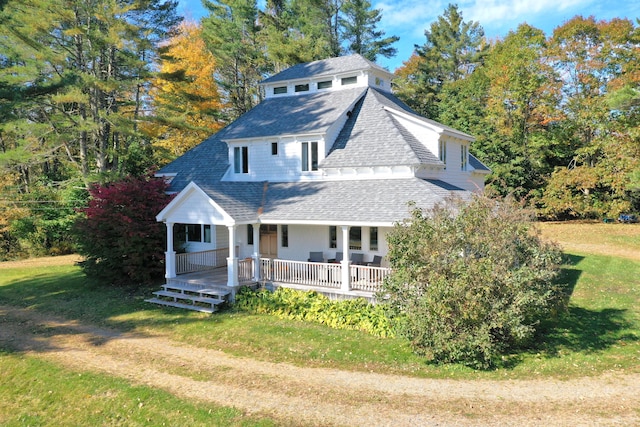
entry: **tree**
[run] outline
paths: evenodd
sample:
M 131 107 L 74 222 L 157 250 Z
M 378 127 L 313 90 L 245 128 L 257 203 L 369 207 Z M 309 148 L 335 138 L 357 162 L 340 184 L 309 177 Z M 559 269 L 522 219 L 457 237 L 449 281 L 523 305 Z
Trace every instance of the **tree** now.
M 172 38 L 161 52 L 160 72 L 153 82 L 153 90 L 154 116 L 151 122 L 145 126 L 145 130 L 154 137 L 152 141 L 159 157 L 171 160 L 181 155 L 221 128 L 226 122 L 222 116 L 225 107 L 221 102 L 214 76 L 216 69 L 216 60 L 207 49 L 201 35 L 201 29 L 197 24 L 184 22 L 179 29 L 179 34 Z
M 638 30 L 631 21 L 624 19 L 614 19 L 608 22 L 578 16 L 554 30 L 547 55 L 563 80 L 563 102 L 558 106 L 564 118 L 562 126 L 566 144 L 573 146 L 572 154 L 565 165 L 558 166 L 549 179 L 548 188 L 539 200 L 542 212 L 549 217 L 591 217 L 614 216 L 631 208 L 630 190 L 633 182 L 633 171 L 637 170 L 638 138 L 634 136 L 633 111 L 613 110 L 609 102 L 609 93 L 637 80 L 637 66 L 639 52 L 636 46 Z
M 533 231 L 529 214 L 508 200 L 496 200 L 476 194 L 471 201 L 455 200 L 428 210 L 413 209 L 411 218 L 396 225 L 388 237 L 389 247 L 388 256 L 393 272 L 380 294 L 380 299 L 386 299 L 392 317 L 400 334 L 408 338 L 416 352 L 429 357 L 436 362 L 460 363 L 479 368 L 488 368 L 495 364 L 499 356 L 512 349 L 530 344 L 541 320 L 547 318 L 562 301 L 562 293 L 554 283 L 561 259 L 561 252 L 553 244 L 543 242 Z
M 449 4 L 443 15 L 438 17 L 437 21 L 431 24 L 430 30 L 425 30 L 426 41 L 423 46 L 416 46 L 416 51 L 423 59 L 420 63 L 417 79 L 426 98 L 424 110 L 416 109 L 419 113 L 438 121 L 439 113 L 437 103 L 441 99 L 439 95 L 446 83 L 457 81 L 471 74 L 477 65 L 481 63 L 482 53 L 485 48 L 484 30 L 476 21 L 464 22 L 462 15 L 459 11 L 457 5 Z
M 529 196 L 532 191 L 542 187 L 546 178 L 556 165 L 567 161 L 566 145 L 562 151 L 555 136 L 553 124 L 559 118 L 557 108 L 561 98 L 559 79 L 550 65 L 545 62 L 546 38 L 543 32 L 526 24 L 521 24 L 516 31 L 512 31 L 502 40 L 497 41 L 486 54 L 483 69 L 489 81 L 485 115 L 486 121 L 492 124 L 496 134 L 492 140 L 485 141 L 484 151 L 491 154 L 485 159 L 493 170 L 492 177 L 493 187 L 503 195 L 512 194 L 519 199 Z
M 223 102 L 229 106 L 228 115 L 230 120 L 235 119 L 257 105 L 261 98 L 258 88 L 258 84 L 264 77 L 266 70 L 266 59 L 260 41 L 258 19 L 258 8 L 255 0 L 217 0 L 213 1 L 205 0 L 204 4 L 210 12 L 202 21 L 203 37 L 208 48 L 217 62 L 216 73 L 216 81 L 221 92 Z
M 76 222 L 75 231 L 79 252 L 85 258 L 80 264 L 85 274 L 113 285 L 135 285 L 161 278 L 164 272 L 164 256 L 163 249 L 166 239 L 166 228 L 155 220 L 155 215 L 167 205 L 171 198 L 166 193 L 167 185 L 164 180 L 149 175 L 140 177 L 127 177 L 121 180 L 102 185 L 96 184 L 91 186 L 88 207 L 81 211 L 85 215 Z
M 360 54 L 371 61 L 375 61 L 378 55 L 389 58 L 397 54 L 397 50 L 391 46 L 400 39 L 396 36 L 392 36 L 384 38 L 384 31 L 377 30 L 377 25 L 382 18 L 380 9 L 371 9 L 371 3 L 367 0 L 347 0 L 344 4 L 342 10 L 342 17 L 340 20 L 342 38 L 347 45 L 347 52 Z

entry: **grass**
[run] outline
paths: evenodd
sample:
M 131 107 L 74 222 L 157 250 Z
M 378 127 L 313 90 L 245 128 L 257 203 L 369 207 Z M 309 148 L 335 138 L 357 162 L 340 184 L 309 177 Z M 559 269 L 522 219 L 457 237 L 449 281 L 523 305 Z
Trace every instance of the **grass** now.
M 457 365 L 433 366 L 413 354 L 403 339 L 376 338 L 360 332 L 335 330 L 319 325 L 229 311 L 211 316 L 205 314 L 153 306 L 143 301 L 155 288 L 128 290 L 106 288 L 93 285 L 72 265 L 53 266 L 34 273 L 33 268 L 16 266 L 0 270 L 0 301 L 4 304 L 25 307 L 120 330 L 152 334 L 162 334 L 194 345 L 220 350 L 230 354 L 277 362 L 286 362 L 303 366 L 315 366 L 441 378 L 528 378 L 532 376 L 573 377 L 588 374 L 600 374 L 611 370 L 640 372 L 640 262 L 628 256 L 640 243 L 640 226 L 614 224 L 542 224 L 543 232 L 557 235 L 562 243 L 589 244 L 590 252 L 569 251 L 563 270 L 563 280 L 571 286 L 569 310 L 558 319 L 547 322 L 535 349 L 506 357 L 503 368 L 488 372 L 475 372 Z
M 223 426 L 274 426 L 273 422 L 255 417 L 248 417 L 236 409 L 196 403 L 179 399 L 166 392 L 148 387 L 132 386 L 123 380 L 103 375 L 68 370 L 36 358 L 0 351 L 0 375 L 2 379 L 0 390 L 0 425 L 7 427 L 14 426 L 70 426 L 91 425 L 114 426 L 118 425 L 135 426 L 152 425 L 157 426 L 200 425 Z

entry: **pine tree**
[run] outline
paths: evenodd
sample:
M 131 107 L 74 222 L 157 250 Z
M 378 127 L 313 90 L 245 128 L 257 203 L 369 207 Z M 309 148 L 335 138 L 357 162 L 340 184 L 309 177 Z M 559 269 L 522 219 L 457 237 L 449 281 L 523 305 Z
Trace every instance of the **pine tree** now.
M 347 44 L 347 52 L 360 54 L 371 61 L 375 61 L 378 55 L 389 58 L 397 55 L 397 50 L 391 46 L 400 39 L 396 36 L 392 36 L 384 38 L 384 31 L 375 29 L 382 18 L 380 9 L 371 9 L 371 3 L 367 0 L 347 0 L 344 4 L 342 10 L 342 17 L 340 20 L 342 41 Z

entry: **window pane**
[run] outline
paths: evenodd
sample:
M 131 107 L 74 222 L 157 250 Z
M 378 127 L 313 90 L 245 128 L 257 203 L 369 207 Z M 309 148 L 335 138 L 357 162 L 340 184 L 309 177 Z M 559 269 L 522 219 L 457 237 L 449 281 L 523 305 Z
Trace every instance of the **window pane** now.
M 212 239 L 211 230 L 211 225 L 207 224 L 205 224 L 204 227 L 204 242 L 207 243 L 211 243 Z
M 234 173 L 241 173 L 241 152 L 240 147 L 234 147 Z
M 187 232 L 187 241 L 190 242 L 200 242 L 202 241 L 201 234 L 201 225 L 199 224 L 187 224 L 186 228 Z
M 361 227 L 351 227 L 349 231 L 349 248 L 353 250 L 361 250 L 362 248 L 362 242 L 361 244 L 362 238 Z
M 378 249 L 378 228 L 376 227 L 370 227 L 370 250 L 377 251 Z
M 247 227 L 247 244 L 252 245 L 254 244 L 253 231 L 253 226 L 252 224 L 248 224 Z
M 281 87 L 276 87 L 273 89 L 273 93 L 276 94 L 283 94 L 287 93 L 287 87 L 285 86 Z
M 318 143 L 316 142 L 312 142 L 311 145 L 311 170 L 313 171 L 317 171 L 318 169 Z
M 248 160 L 249 162 L 248 155 L 248 147 L 242 147 L 242 173 L 248 173 Z
M 344 85 L 356 84 L 357 82 L 357 77 L 355 76 L 351 77 L 341 78 L 341 84 Z
M 332 81 L 321 81 L 323 82 L 318 82 L 318 89 L 327 89 L 332 87 Z
M 295 92 L 300 92 L 309 91 L 309 84 L 301 84 L 299 85 L 295 85 Z
M 273 155 L 277 155 L 278 153 L 278 144 L 277 142 L 273 142 L 271 145 L 271 154 Z
M 288 247 L 288 225 L 282 225 L 281 228 L 281 246 L 284 247 Z
M 329 238 L 330 242 L 329 247 L 332 248 L 337 248 L 337 227 L 335 226 L 330 226 L 329 229 Z
M 308 171 L 309 169 L 309 147 L 307 142 L 303 142 L 302 145 L 302 156 L 301 160 L 302 166 L 302 171 Z

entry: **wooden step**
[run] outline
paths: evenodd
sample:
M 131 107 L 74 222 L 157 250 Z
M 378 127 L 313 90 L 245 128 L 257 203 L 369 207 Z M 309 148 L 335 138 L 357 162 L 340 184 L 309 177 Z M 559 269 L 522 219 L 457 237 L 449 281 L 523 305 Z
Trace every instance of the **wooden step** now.
M 213 298 L 209 297 L 199 296 L 173 292 L 169 291 L 157 291 L 152 293 L 160 297 L 165 297 L 174 298 L 174 300 L 188 300 L 196 302 L 206 303 L 214 305 L 218 305 L 227 302 L 223 299 Z
M 193 293 L 202 296 L 216 297 L 220 299 L 225 299 L 231 292 L 225 289 L 215 288 L 192 285 L 184 283 L 175 283 L 162 285 L 162 288 L 166 291 L 170 292 L 179 291 L 182 293 Z
M 145 302 L 153 303 L 161 305 L 185 309 L 209 313 L 213 313 L 217 310 L 215 306 L 211 307 L 198 306 L 196 305 L 164 300 L 155 298 L 145 300 Z

